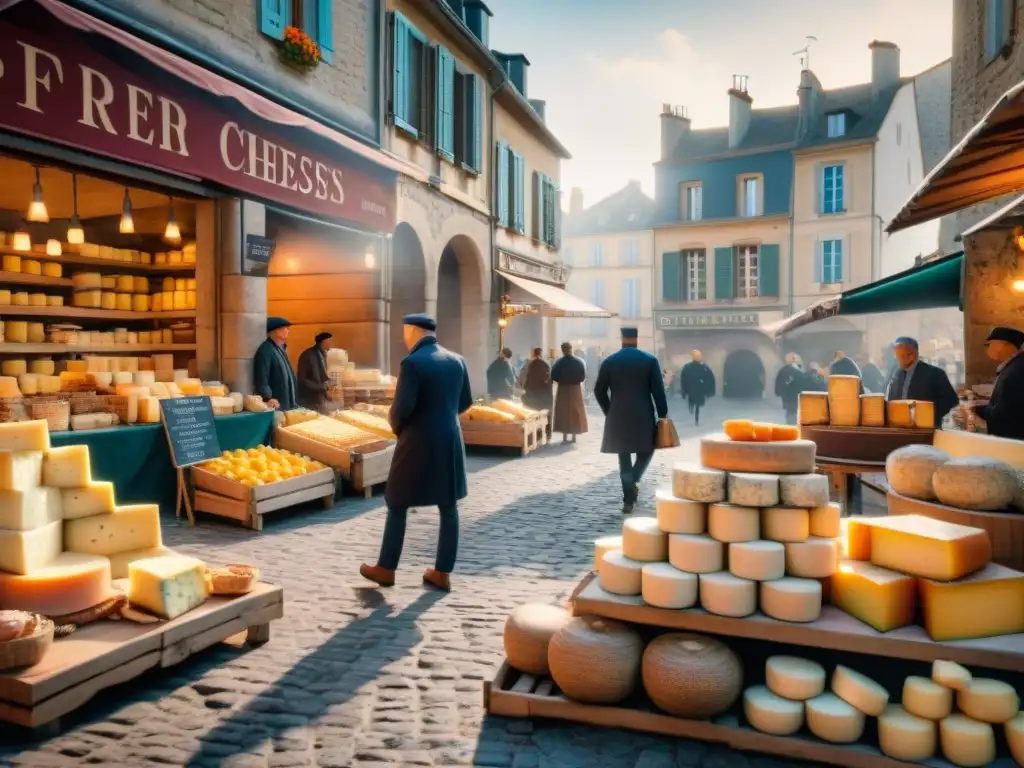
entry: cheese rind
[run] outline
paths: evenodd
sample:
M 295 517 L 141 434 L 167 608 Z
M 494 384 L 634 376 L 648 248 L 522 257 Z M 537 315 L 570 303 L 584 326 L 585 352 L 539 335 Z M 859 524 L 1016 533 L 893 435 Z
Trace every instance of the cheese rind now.
M 832 743 L 852 743 L 858 741 L 863 734 L 865 723 L 865 714 L 832 693 L 824 693 L 805 702 L 808 729 L 819 738 Z
M 678 569 L 686 572 L 698 574 L 709 573 L 720 571 L 724 567 L 725 545 L 707 535 L 671 534 L 669 538 L 669 562 Z
M 789 700 L 777 695 L 764 686 L 753 686 L 745 690 L 743 696 L 743 706 L 745 718 L 753 728 L 761 732 L 779 736 L 786 736 L 794 734 L 802 728 L 804 720 L 804 708 L 802 702 Z
M 785 550 L 783 545 L 777 542 L 756 540 L 755 541 L 732 543 L 728 545 L 728 555 L 729 571 L 735 576 L 756 581 L 766 581 L 782 578 L 785 574 Z
M 861 673 L 842 665 L 837 665 L 832 678 L 831 689 L 836 695 L 866 715 L 877 716 L 883 713 L 889 702 L 889 693 L 885 688 Z
M 810 534 L 809 512 L 805 509 L 792 507 L 769 507 L 761 510 L 760 517 L 761 536 L 765 539 L 784 543 L 791 542 L 802 542 L 807 540 Z
M 825 475 L 813 474 L 804 474 L 802 475 L 783 475 L 780 479 L 781 502 L 783 506 L 805 508 L 813 508 L 825 506 L 829 503 L 829 484 L 828 479 Z
M 0 529 L 16 531 L 25 531 L 42 527 L 61 520 L 62 504 L 60 489 L 39 487 L 21 491 L 0 491 Z
M 820 695 L 825 690 L 826 674 L 824 667 L 816 662 L 792 656 L 779 655 L 768 657 L 766 664 L 766 684 L 772 692 L 784 698 L 797 701 L 804 701 Z
M 205 565 L 198 559 L 177 555 L 160 557 L 135 561 L 129 565 L 128 599 L 131 604 L 144 609 L 162 618 L 171 619 L 181 615 L 205 602 L 208 596 L 205 574 Z
M 48 424 L 46 420 L 36 420 L 32 421 L 0 423 L 0 450 L 23 451 L 50 451 L 50 445 Z
M 605 553 L 598 570 L 598 578 L 599 584 L 605 591 L 620 595 L 631 596 L 642 595 L 642 569 L 645 563 L 627 558 L 619 549 Z
M 822 605 L 822 584 L 814 579 L 786 577 L 771 581 L 766 581 L 760 584 L 759 602 L 761 611 L 766 615 L 777 620 L 798 623 L 812 622 L 820 617 Z
M 736 506 L 729 504 L 712 504 L 709 509 L 708 520 L 708 531 L 712 538 L 723 543 L 730 543 L 758 540 L 760 531 L 759 516 L 759 510 L 755 508 Z
M 668 545 L 667 534 L 660 529 L 656 518 L 646 517 L 634 517 L 626 520 L 623 525 L 622 532 L 623 543 L 622 550 L 624 556 L 634 560 L 646 562 L 663 562 L 667 557 L 667 549 Z
M 937 728 L 935 722 L 915 715 L 898 705 L 889 705 L 883 713 L 878 716 L 878 736 L 880 749 L 884 754 L 897 760 L 919 762 L 929 759 L 934 755 L 937 743 Z
M 137 550 L 110 555 L 107 559 L 109 560 L 112 579 L 120 579 L 129 577 L 129 565 L 135 561 L 176 554 L 166 547 L 160 546 L 152 548 Z
M 902 705 L 908 713 L 928 720 L 937 721 L 949 716 L 952 712 L 953 700 L 953 691 L 929 678 L 918 676 L 910 676 L 905 679 L 902 696 Z
M 1019 713 L 1019 698 L 1013 686 L 999 680 L 979 678 L 973 678 L 967 686 L 957 692 L 957 707 L 964 714 L 978 721 L 995 724 L 1007 723 Z
M 111 595 L 111 567 L 106 557 L 65 552 L 60 554 L 49 563 L 33 571 L 28 575 L 16 575 L 0 573 L 0 603 L 5 609 L 24 610 L 48 616 L 61 616 L 84 610 L 99 604 Z
M 112 482 L 98 481 L 92 481 L 82 488 L 67 488 L 62 491 L 63 501 L 63 518 L 67 521 L 96 515 L 113 513 L 115 509 L 115 503 L 114 486 Z
M 65 548 L 69 551 L 107 556 L 124 552 L 162 546 L 158 504 L 141 504 L 118 507 L 114 513 L 64 521 Z
M 673 467 L 672 482 L 672 490 L 675 497 L 706 503 L 713 503 L 725 501 L 727 490 L 725 472 L 687 464 L 678 464 Z
M 757 582 L 737 577 L 726 571 L 702 574 L 699 577 L 699 594 L 701 606 L 710 613 L 723 616 L 739 618 L 751 615 L 757 608 Z
M 57 488 L 76 488 L 87 486 L 91 481 L 90 457 L 88 445 L 73 444 L 65 446 L 53 448 L 47 453 L 43 463 L 42 477 L 44 485 Z
M 1018 488 L 1018 479 L 1013 467 L 998 460 L 981 457 L 950 459 L 935 470 L 932 480 L 935 494 L 939 501 L 945 505 L 965 509 L 988 511 L 1002 510 L 1011 506 Z
M 783 442 L 741 442 L 733 441 L 721 434 L 700 437 L 700 461 L 703 466 L 727 472 L 766 473 L 809 473 L 814 471 L 816 446 L 812 441 L 802 439 Z
M 809 538 L 806 542 L 785 543 L 786 555 L 786 571 L 787 575 L 811 579 L 820 579 L 832 576 L 837 567 L 839 546 L 836 540 L 825 538 Z
M 698 601 L 698 575 L 681 571 L 667 563 L 648 563 L 642 569 L 642 597 L 644 602 L 655 607 L 670 609 L 683 609 L 693 607 Z
M 30 573 L 52 562 L 62 551 L 62 522 L 54 522 L 39 528 L 25 531 L 0 530 L 0 571 L 22 575 Z
M 941 751 L 946 760 L 962 768 L 980 768 L 994 761 L 996 754 L 996 744 L 994 730 L 992 725 L 974 720 L 962 714 L 955 714 L 940 721 L 939 730 Z
M 870 559 L 873 564 L 922 578 L 949 582 L 959 579 L 984 567 L 991 560 L 992 548 L 988 534 L 984 529 L 973 528 L 917 515 L 899 515 L 871 519 L 870 524 Z
M 659 489 L 656 496 L 656 515 L 659 528 L 666 533 L 699 534 L 704 532 L 706 528 L 707 507 L 704 503 L 674 497 L 670 491 Z
M 779 503 L 779 476 L 765 474 L 729 473 L 727 484 L 727 494 L 729 503 L 740 506 L 755 507 L 770 507 Z
M 917 584 L 915 579 L 907 575 L 859 561 L 841 561 L 830 579 L 831 603 L 880 632 L 886 632 L 915 623 L 917 604 Z

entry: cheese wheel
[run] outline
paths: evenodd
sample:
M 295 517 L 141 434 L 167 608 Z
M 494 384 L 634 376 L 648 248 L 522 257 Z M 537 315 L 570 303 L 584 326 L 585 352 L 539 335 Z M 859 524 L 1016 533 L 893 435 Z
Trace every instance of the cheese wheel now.
M 1006 723 L 1004 728 L 1006 738 L 1013 760 L 1019 765 L 1024 765 L 1024 714 L 1019 714 Z
M 937 728 L 935 722 L 915 715 L 898 705 L 889 705 L 882 714 L 878 716 L 878 737 L 880 750 L 886 755 L 894 759 L 915 762 L 919 762 L 929 759 L 934 755 L 937 744 Z
M 29 322 L 26 329 L 27 339 L 29 343 L 44 343 L 46 339 L 45 330 L 45 326 L 43 323 Z
M 622 700 L 632 693 L 640 676 L 640 669 L 644 650 L 643 641 L 635 629 L 623 623 L 603 618 L 585 616 L 573 618 L 551 637 L 548 646 L 548 663 L 553 681 L 568 698 L 585 703 L 610 704 Z
M 915 400 L 913 410 L 913 424 L 915 428 L 922 429 L 935 429 L 935 407 L 933 401 Z
M 838 538 L 841 534 L 841 509 L 839 504 L 831 503 L 811 509 L 809 513 L 809 534 L 816 537 L 829 538 Z
M 996 756 L 996 744 L 994 731 L 991 724 L 980 722 L 961 714 L 955 714 L 939 722 L 939 740 L 942 753 L 946 760 L 962 768 L 980 768 L 994 761 Z
M 668 609 L 682 609 L 694 606 L 698 598 L 698 577 L 694 574 L 681 571 L 667 563 L 648 563 L 642 569 L 642 597 L 644 602 L 651 606 Z
M 723 502 L 726 497 L 726 472 L 690 465 L 678 464 L 673 467 L 672 484 L 672 491 L 674 497 L 707 503 Z
M 33 374 L 42 375 L 47 375 L 51 376 L 55 374 L 55 364 L 53 360 L 48 358 L 41 358 L 32 361 L 29 365 L 29 372 Z
M 889 486 L 893 491 L 901 495 L 930 502 L 936 499 L 932 479 L 937 469 L 950 460 L 949 454 L 930 445 L 907 445 L 890 452 L 886 460 L 886 479 Z
M 821 695 L 825 689 L 826 679 L 825 669 L 816 662 L 792 656 L 779 655 L 768 657 L 766 664 L 766 684 L 773 693 L 786 699 L 797 701 L 804 701 Z
M 837 665 L 832 678 L 831 687 L 833 693 L 866 715 L 877 716 L 884 711 L 889 702 L 889 694 L 887 690 L 866 676 L 843 665 Z
M 23 259 L 21 265 L 21 270 L 24 274 L 33 275 L 41 275 L 41 264 L 39 261 L 32 259 Z
M 26 360 L 21 359 L 8 359 L 0 362 L 0 372 L 3 376 L 14 377 L 19 376 L 28 372 Z
M 830 501 L 829 492 L 829 482 L 827 476 L 820 474 L 805 474 L 801 475 L 784 475 L 780 477 L 780 494 L 782 506 L 808 508 L 813 508 L 827 505 Z
M 549 673 L 548 658 L 548 649 L 551 638 L 572 619 L 571 613 L 563 608 L 539 603 L 531 603 L 517 607 L 507 618 L 503 630 L 503 643 L 507 660 L 512 667 L 528 674 L 545 676 Z
M 743 697 L 743 706 L 745 719 L 755 730 L 777 736 L 787 736 L 797 733 L 804 725 L 804 707 L 802 702 L 788 700 L 772 692 L 765 686 L 752 686 L 745 691 Z
M 839 548 L 836 540 L 825 538 L 809 538 L 806 542 L 785 543 L 786 555 L 786 571 L 788 575 L 812 579 L 817 579 L 829 577 L 836 571 L 838 564 L 838 554 Z
M 47 306 L 52 307 L 60 307 L 64 306 L 64 296 L 50 295 L 46 297 L 46 302 Z
M 967 687 L 957 691 L 957 707 L 968 717 L 985 723 L 1000 724 L 1007 722 L 1017 715 L 1019 710 L 1019 698 L 1013 686 L 995 679 L 973 678 Z
M 29 296 L 29 306 L 38 307 L 45 307 L 47 304 L 47 295 L 43 293 L 31 293 Z
M 814 579 L 786 577 L 771 581 L 766 581 L 760 584 L 759 602 L 761 611 L 772 618 L 782 621 L 798 623 L 812 622 L 820 617 L 822 605 L 822 584 Z
M 29 302 L 29 296 L 28 292 L 22 291 L 12 293 L 12 304 L 16 306 L 28 306 Z
M 887 402 L 886 411 L 887 424 L 891 427 L 902 428 L 911 428 L 913 424 L 912 409 L 913 411 L 913 401 L 909 400 L 893 400 Z
M 781 425 L 775 424 L 772 430 L 772 441 L 785 441 L 796 440 L 800 438 L 800 430 L 798 426 L 792 425 Z
M 625 557 L 642 562 L 661 562 L 666 559 L 668 546 L 667 535 L 658 526 L 657 519 L 649 517 L 634 517 L 626 520 L 623 525 L 622 533 L 623 543 L 622 552 Z
M 807 509 L 788 507 L 773 507 L 760 510 L 760 520 L 761 536 L 768 540 L 786 543 L 805 542 L 809 536 L 810 516 Z
M 935 494 L 940 502 L 946 505 L 965 509 L 989 511 L 1003 510 L 1011 506 L 1018 488 L 1018 479 L 1015 471 L 1008 463 L 984 457 L 968 457 L 948 460 L 935 470 L 932 480 Z
M 800 425 L 829 425 L 829 409 L 827 392 L 803 392 L 799 394 L 798 421 Z
M 782 442 L 734 442 L 721 433 L 700 437 L 700 462 L 705 467 L 730 472 L 763 473 L 810 473 L 814 471 L 816 446 L 814 442 L 804 439 Z
M 63 552 L 43 566 L 32 570 L 29 575 L 19 575 L 0 573 L 0 602 L 6 609 L 23 610 L 53 616 L 60 616 L 88 609 L 113 596 L 111 585 L 111 566 L 109 560 L 102 556 Z
M 749 541 L 729 544 L 728 555 L 729 571 L 735 576 L 755 581 L 766 581 L 783 578 L 785 571 L 785 550 L 781 543 L 770 541 Z
M 840 698 L 830 693 L 824 693 L 805 702 L 805 710 L 808 729 L 818 738 L 831 743 L 853 743 L 859 741 L 863 733 L 865 725 L 865 714 Z
M 757 582 L 737 577 L 726 571 L 702 574 L 699 577 L 699 594 L 701 606 L 710 613 L 722 616 L 741 618 L 753 614 L 757 607 Z
M 932 680 L 943 686 L 955 690 L 962 690 L 968 687 L 973 678 L 971 674 L 966 668 L 955 662 L 943 660 L 935 660 L 932 666 Z
M 774 475 L 739 473 L 729 473 L 727 483 L 727 494 L 729 503 L 741 506 L 754 507 L 770 507 L 779 503 L 779 477 Z
M 886 414 L 885 403 L 885 394 L 880 394 L 867 393 L 860 396 L 860 425 L 867 426 L 881 427 L 885 426 L 885 418 Z
M 707 509 L 705 503 L 677 498 L 668 489 L 658 489 L 656 496 L 656 512 L 658 528 L 667 533 L 697 534 L 702 533 L 706 530 L 706 523 Z
M 594 572 L 599 571 L 604 554 L 613 550 L 621 550 L 622 546 L 622 536 L 608 536 L 597 539 L 594 543 Z
M 744 542 L 758 540 L 760 532 L 759 510 L 755 508 L 737 506 L 729 504 L 713 504 L 709 506 L 708 521 L 708 531 L 712 538 L 723 543 Z
M 710 573 L 720 571 L 724 566 L 725 545 L 706 535 L 670 534 L 669 539 L 669 562 L 676 568 L 683 571 L 697 574 Z
M 34 395 L 38 393 L 38 374 L 26 373 L 17 377 L 19 390 L 24 395 Z
M 676 717 L 702 719 L 714 717 L 730 709 L 742 693 L 743 667 L 737 655 L 719 640 L 702 635 L 670 632 L 663 634 L 651 641 L 643 655 L 642 672 L 643 685 L 652 702 L 662 710 Z
M 929 720 L 937 721 L 949 716 L 952 712 L 953 700 L 953 691 L 929 678 L 918 676 L 910 676 L 905 679 L 902 695 L 902 704 L 904 709 L 912 715 Z
M 4 271 L 19 273 L 21 272 L 21 259 L 19 255 L 7 254 L 2 257 L 2 266 Z
M 645 563 L 625 557 L 621 551 L 613 550 L 604 555 L 598 569 L 599 584 L 605 591 L 620 595 L 631 596 L 641 595 L 642 589 L 642 568 Z

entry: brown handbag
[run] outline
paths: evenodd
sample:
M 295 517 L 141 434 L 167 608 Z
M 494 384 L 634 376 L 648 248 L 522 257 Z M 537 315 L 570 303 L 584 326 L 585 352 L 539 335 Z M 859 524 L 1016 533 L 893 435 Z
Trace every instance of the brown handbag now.
M 677 431 L 671 419 L 667 418 L 663 418 L 658 420 L 656 427 L 656 432 L 655 449 L 666 449 L 678 447 L 680 442 Z

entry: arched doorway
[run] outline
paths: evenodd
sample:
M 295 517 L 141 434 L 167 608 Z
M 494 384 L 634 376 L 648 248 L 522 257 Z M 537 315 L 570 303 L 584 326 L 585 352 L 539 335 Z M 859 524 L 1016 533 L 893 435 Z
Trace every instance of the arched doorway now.
M 426 281 L 426 268 L 422 247 L 418 237 L 411 226 L 403 222 L 397 226 L 392 242 L 392 250 L 390 324 L 390 372 L 397 375 L 401 361 L 407 353 L 404 345 L 401 319 L 404 315 L 426 311 L 425 285 Z
M 481 281 L 480 254 L 474 242 L 464 235 L 457 235 L 450 240 L 443 249 L 438 267 L 437 302 L 438 340 L 442 345 L 467 357 L 474 356 L 483 351 L 486 356 L 489 351 L 479 349 L 482 339 L 481 332 L 485 331 L 487 319 L 484 309 Z
M 727 398 L 759 398 L 763 395 L 765 388 L 765 366 L 760 357 L 752 351 L 745 349 L 738 349 L 729 353 L 725 360 L 723 375 L 723 396 Z

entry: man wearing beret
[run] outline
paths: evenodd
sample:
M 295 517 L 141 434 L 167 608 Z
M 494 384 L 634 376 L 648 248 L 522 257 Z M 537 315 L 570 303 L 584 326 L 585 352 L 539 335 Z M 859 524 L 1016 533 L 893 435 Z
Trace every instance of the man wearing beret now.
M 899 366 L 892 375 L 886 391 L 886 400 L 916 400 L 929 401 L 934 404 L 936 426 L 940 425 L 945 417 L 959 402 L 959 398 L 945 371 L 920 359 L 918 341 L 909 337 L 898 337 L 894 343 L 894 354 Z
M 315 336 L 314 345 L 302 352 L 297 362 L 297 377 L 298 385 L 297 396 L 298 404 L 302 407 L 321 412 L 325 410 L 328 399 L 327 395 L 330 385 L 327 367 L 327 351 L 333 336 L 328 332 L 321 332 Z
M 986 422 L 988 434 L 1011 439 L 1024 440 L 1024 353 L 1024 332 L 1006 327 L 995 327 L 986 339 L 986 354 L 998 365 L 996 382 L 988 404 L 977 407 L 974 412 Z
M 403 547 L 408 508 L 438 506 L 440 514 L 440 526 L 435 564 L 423 574 L 423 583 L 445 591 L 450 590 L 450 575 L 455 566 L 459 535 L 458 501 L 467 496 L 465 451 L 459 418 L 473 403 L 466 363 L 462 357 L 439 346 L 435 335 L 437 323 L 428 315 L 416 314 L 403 317 L 403 338 L 410 353 L 402 361 L 389 418 L 392 429 L 398 438 L 385 491 L 387 517 L 377 565 L 363 564 L 359 570 L 363 577 L 382 586 L 393 586 Z
M 297 406 L 297 385 L 296 378 L 287 355 L 286 344 L 291 324 L 283 317 L 268 317 L 266 327 L 268 336 L 257 349 L 254 360 L 254 392 L 260 395 L 269 407 L 285 411 L 293 409 Z

